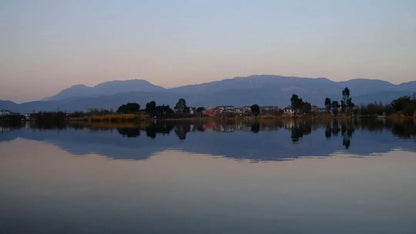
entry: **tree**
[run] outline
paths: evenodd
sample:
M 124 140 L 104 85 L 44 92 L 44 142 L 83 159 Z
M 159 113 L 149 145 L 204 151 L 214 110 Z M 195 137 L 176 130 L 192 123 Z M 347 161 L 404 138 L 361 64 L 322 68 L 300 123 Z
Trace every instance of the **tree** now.
M 203 107 L 198 107 L 196 110 L 197 113 L 201 113 L 205 111 L 206 109 Z
M 140 111 L 140 105 L 136 103 L 127 103 L 122 105 L 118 108 L 117 113 L 136 113 Z
M 291 106 L 295 113 L 295 114 L 300 113 L 307 113 L 311 112 L 311 105 L 309 102 L 305 102 L 295 94 L 293 94 L 291 98 Z
M 156 106 L 155 115 L 160 116 L 168 116 L 172 114 L 173 114 L 173 110 L 169 107 L 169 105 L 164 105 L 160 106 Z
M 327 112 L 329 113 L 331 110 L 331 99 L 327 97 L 325 99 L 325 107 Z
M 308 102 L 302 102 L 301 113 L 310 113 L 312 108 L 311 104 Z
M 167 105 L 156 106 L 156 102 L 155 101 L 151 101 L 146 104 L 146 110 L 145 108 L 146 113 L 147 113 L 152 116 L 167 116 L 172 114 L 173 112 L 173 110 Z
M 347 113 L 351 112 L 354 105 L 352 102 L 352 98 L 350 96 L 350 92 L 347 86 L 342 92 L 341 109 L 343 113 L 347 112 Z
M 181 98 L 180 98 L 176 104 L 174 108 L 175 112 L 180 113 L 188 114 L 189 112 L 189 107 L 186 106 L 186 102 L 185 99 Z
M 151 115 L 154 115 L 156 110 L 156 102 L 154 101 L 150 101 L 152 102 L 148 102 L 146 105 L 145 112 Z
M 259 105 L 255 104 L 250 107 L 251 109 L 251 111 L 256 117 L 259 113 L 260 115 L 260 109 Z
M 291 102 L 291 107 L 295 112 L 295 113 L 299 112 L 300 107 L 301 108 L 303 100 L 302 99 L 297 96 L 299 95 L 293 94 L 292 93 Z
M 404 96 L 397 99 L 393 100 L 391 104 L 395 111 L 400 112 L 406 115 L 413 115 L 416 110 L 416 100 L 410 98 L 410 96 Z
M 338 113 L 338 109 L 340 106 L 338 102 L 339 101 L 333 101 L 331 104 L 332 109 L 332 113 L 335 115 L 339 114 Z
M 206 109 L 203 107 L 198 107 L 196 110 L 196 114 L 199 116 L 201 116 L 205 113 Z

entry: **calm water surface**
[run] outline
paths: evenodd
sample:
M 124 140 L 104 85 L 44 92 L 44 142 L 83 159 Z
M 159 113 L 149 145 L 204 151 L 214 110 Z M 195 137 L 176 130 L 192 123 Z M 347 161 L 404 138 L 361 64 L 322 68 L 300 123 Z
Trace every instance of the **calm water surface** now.
M 40 126 L 1 127 L 0 139 L 0 233 L 416 233 L 416 133 L 414 124 L 399 125 L 382 122 L 354 123 L 333 122 L 329 123 L 293 122 L 289 123 L 165 123 L 131 128 L 125 127 Z

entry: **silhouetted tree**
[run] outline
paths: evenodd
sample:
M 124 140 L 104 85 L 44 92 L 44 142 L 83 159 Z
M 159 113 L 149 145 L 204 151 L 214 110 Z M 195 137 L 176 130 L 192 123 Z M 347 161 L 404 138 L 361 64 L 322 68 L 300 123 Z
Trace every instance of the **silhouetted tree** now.
M 390 105 L 384 105 L 381 103 L 370 103 L 366 105 L 362 105 L 359 110 L 361 115 L 364 116 L 374 116 L 386 114 L 392 114 L 393 112 L 393 107 Z
M 295 112 L 295 114 L 298 113 L 300 108 L 301 108 L 303 100 L 297 96 L 299 95 L 293 94 L 292 93 L 291 102 L 291 107 Z
M 291 107 L 295 112 L 295 114 L 300 113 L 310 113 L 311 111 L 311 105 L 309 102 L 305 102 L 295 94 L 293 94 L 291 98 Z
M 47 129 L 62 129 L 66 128 L 66 123 L 65 125 L 66 117 L 66 113 L 64 112 L 58 111 L 60 112 L 43 112 L 33 113 L 30 115 L 30 119 L 33 120 L 33 124 L 38 128 Z
M 136 103 L 127 103 L 122 105 L 118 108 L 117 113 L 136 113 L 140 111 L 140 105 Z
M 156 102 L 154 101 L 150 101 L 152 102 L 148 102 L 146 105 L 145 112 L 151 115 L 154 115 L 156 110 Z
M 12 114 L 6 115 L 0 115 L 0 126 L 6 126 L 10 128 L 18 128 L 23 127 L 24 122 L 22 121 L 26 118 L 22 115 L 13 113 Z
M 338 101 L 332 101 L 331 108 L 332 106 L 332 113 L 335 115 L 339 114 L 338 113 L 339 104 Z
M 198 107 L 196 110 L 197 113 L 201 113 L 206 110 L 204 107 Z
M 206 109 L 203 107 L 198 107 L 195 112 L 197 112 L 195 113 L 199 116 L 202 116 L 205 112 Z
M 151 101 L 146 104 L 146 108 L 145 110 L 149 115 L 156 116 L 160 116 L 165 117 L 170 115 L 173 114 L 173 110 L 167 105 L 156 106 L 156 102 L 155 101 Z
M 404 96 L 397 99 L 393 100 L 391 104 L 395 111 L 400 112 L 406 115 L 410 116 L 414 114 L 415 111 L 416 113 L 416 100 L 410 98 L 410 96 Z
M 327 112 L 329 113 L 331 110 L 331 99 L 327 97 L 325 99 L 325 107 Z
M 187 107 L 185 99 L 181 98 L 180 98 L 176 104 L 174 108 L 175 112 L 184 114 L 188 114 L 189 112 L 189 107 Z
M 250 107 L 252 114 L 254 114 L 256 116 L 260 114 L 260 109 L 259 105 L 255 104 Z
M 308 102 L 304 102 L 302 103 L 301 112 L 304 113 L 310 113 L 312 108 L 311 104 Z
M 156 108 L 155 115 L 160 116 L 168 116 L 172 114 L 173 114 L 173 110 L 168 106 L 170 105 L 163 105 L 161 106 L 156 106 Z
M 351 112 L 354 105 L 352 102 L 352 98 L 350 96 L 350 92 L 347 86 L 342 92 L 341 109 L 342 112 L 345 113 L 349 113 Z

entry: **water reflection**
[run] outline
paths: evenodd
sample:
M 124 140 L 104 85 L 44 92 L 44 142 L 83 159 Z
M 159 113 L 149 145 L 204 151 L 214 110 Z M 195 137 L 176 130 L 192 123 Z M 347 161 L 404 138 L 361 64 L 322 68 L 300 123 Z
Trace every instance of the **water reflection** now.
M 305 122 L 295 122 L 291 129 L 291 138 L 294 143 L 299 141 L 304 135 L 306 135 L 310 134 L 312 130 L 312 126 L 311 122 L 307 121 Z
M 0 141 L 12 140 L 18 137 L 50 142 L 75 154 L 81 155 L 93 152 L 115 158 L 124 158 L 145 159 L 156 153 L 169 149 L 223 156 L 235 158 L 245 158 L 257 160 L 279 160 L 304 156 L 324 156 L 343 151 L 361 155 L 366 155 L 400 149 L 416 151 L 416 127 L 414 121 L 391 122 L 384 120 L 335 120 L 327 121 L 305 120 L 295 121 L 181 121 L 177 122 L 167 121 L 144 123 L 137 125 L 131 124 L 121 125 L 92 125 L 80 124 L 38 125 L 31 123 L 22 126 L 4 127 L 0 136 Z
M 117 130 L 121 135 L 129 137 L 136 137 L 140 136 L 140 128 L 117 128 Z
M 227 158 L 169 150 L 156 154 L 148 160 L 110 160 L 95 154 L 77 157 L 48 143 L 23 139 L 18 139 L 12 142 L 0 142 L 0 211 L 0 233 L 228 233 L 414 233 L 416 212 L 416 159 L 414 153 L 399 151 L 390 152 L 377 157 L 357 158 L 353 155 L 336 155 L 323 160 L 319 158 L 303 158 L 293 161 L 252 163 L 248 160 L 231 160 Z M 121 137 L 116 130 L 112 132 L 123 141 L 145 139 L 155 142 L 163 137 L 153 139 L 145 137 L 131 138 Z M 298 146 L 290 141 L 291 133 L 287 131 L 288 143 L 292 146 Z M 256 134 L 248 132 L 251 136 L 261 136 L 266 131 L 260 131 Z M 186 141 L 179 141 L 182 143 L 194 138 L 189 131 Z M 307 140 L 312 133 L 299 141 Z M 72 130 L 68 128 L 59 134 Z
M 355 123 L 352 121 L 342 121 L 341 123 L 337 120 L 333 120 L 333 121 L 326 124 L 325 133 L 325 137 L 328 139 L 332 137 L 333 136 L 338 136 L 338 135 L 341 130 L 342 140 L 342 145 L 347 149 L 350 147 L 351 143 L 351 139 L 353 134 L 355 130 Z
M 154 139 L 155 138 L 157 133 L 165 134 L 169 134 L 171 130 L 175 127 L 175 123 L 173 122 L 164 122 L 160 123 L 153 123 L 145 127 L 146 135 L 147 136 Z

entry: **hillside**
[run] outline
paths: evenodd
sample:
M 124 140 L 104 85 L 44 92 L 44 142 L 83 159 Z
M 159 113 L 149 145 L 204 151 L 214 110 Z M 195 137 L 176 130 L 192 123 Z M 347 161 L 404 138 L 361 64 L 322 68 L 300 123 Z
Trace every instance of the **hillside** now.
M 409 82 L 396 85 L 382 80 L 366 79 L 356 79 L 340 82 L 335 82 L 325 78 L 312 78 L 290 77 L 267 75 L 255 75 L 247 77 L 238 77 L 231 79 L 168 89 L 154 85 L 144 80 L 115 81 L 102 83 L 92 87 L 77 85 L 61 91 L 57 95 L 42 100 L 18 104 L 8 101 L 0 101 L 0 108 L 22 113 L 37 111 L 84 111 L 92 108 L 115 109 L 122 104 L 129 102 L 138 102 L 143 108 L 147 102 L 154 100 L 158 104 L 167 104 L 173 106 L 179 98 L 185 98 L 189 106 L 208 106 L 227 105 L 242 106 L 255 104 L 264 105 L 276 105 L 280 107 L 284 107 L 290 104 L 290 98 L 292 94 L 297 94 L 304 100 L 312 103 L 312 105 L 323 106 L 325 97 L 340 101 L 342 89 L 346 87 L 350 89 L 352 99 L 355 104 L 364 104 L 374 102 L 390 103 L 394 99 L 406 95 L 412 95 L 416 90 L 416 82 Z
M 166 90 L 162 87 L 154 85 L 149 82 L 145 80 L 135 79 L 136 80 L 115 81 L 105 82 L 97 85 L 93 87 L 89 87 L 81 84 L 79 85 L 75 85 L 69 88 L 63 90 L 57 94 L 51 97 L 45 98 L 44 101 L 54 101 L 74 98 L 87 97 L 96 97 L 105 95 L 105 96 L 128 92 L 154 92 Z

